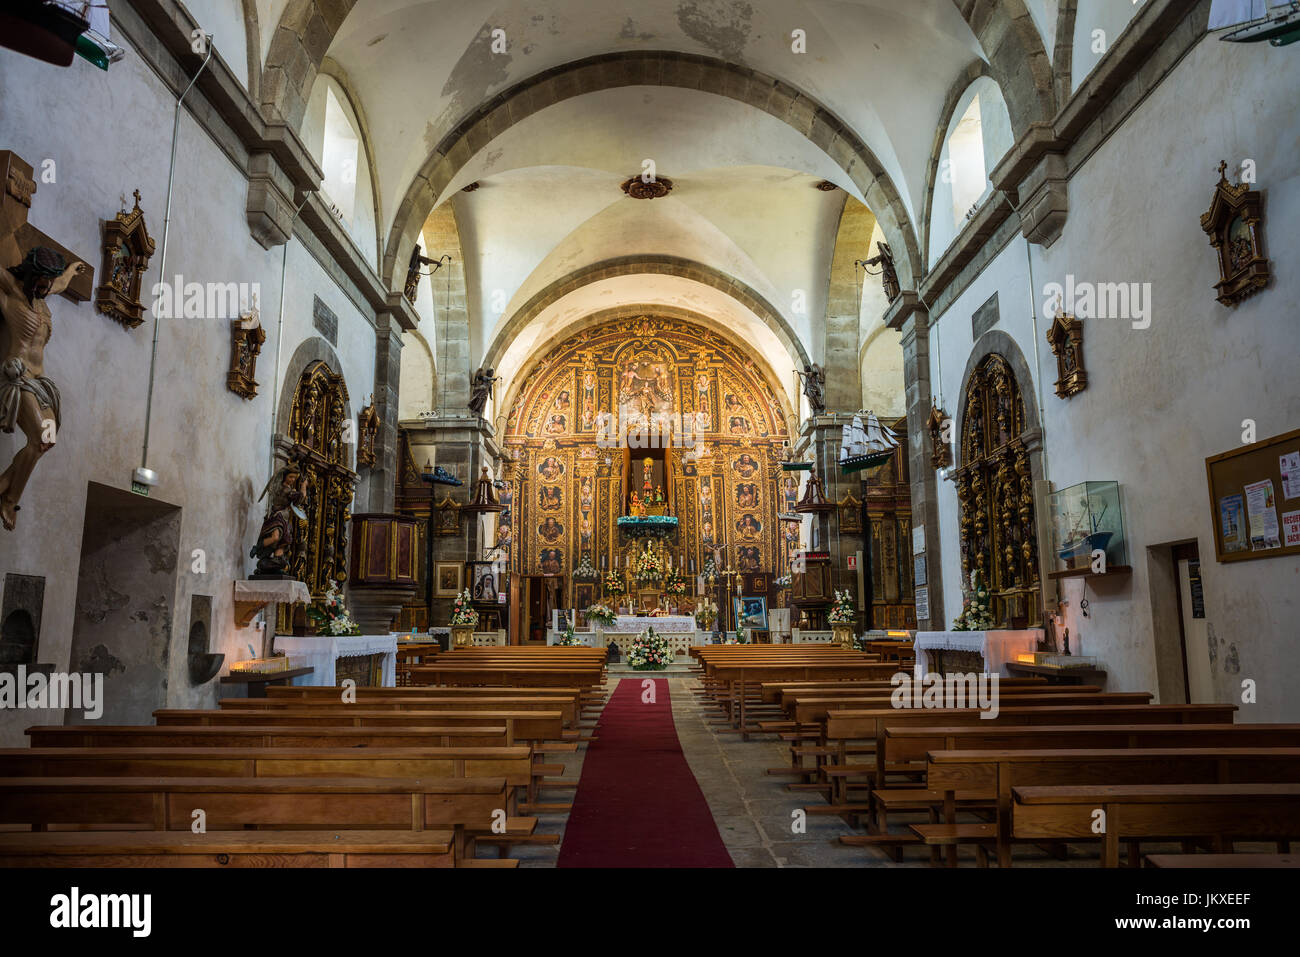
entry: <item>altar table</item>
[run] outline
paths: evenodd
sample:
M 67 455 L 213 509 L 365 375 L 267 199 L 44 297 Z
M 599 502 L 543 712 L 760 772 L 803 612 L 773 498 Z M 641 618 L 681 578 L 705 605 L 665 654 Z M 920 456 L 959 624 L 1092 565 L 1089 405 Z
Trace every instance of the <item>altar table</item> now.
M 1017 655 L 1035 651 L 1045 634 L 1042 629 L 1022 630 L 917 632 L 914 640 L 915 660 L 915 678 L 923 678 L 931 669 L 930 652 L 944 650 L 976 652 L 982 655 L 984 660 L 984 673 L 1010 676 L 1005 665 L 1016 660 Z
M 274 647 L 278 651 L 282 651 L 289 657 L 302 659 L 303 663 L 314 670 L 311 674 L 294 679 L 294 684 L 337 686 L 336 667 L 338 659 L 379 654 L 383 655 L 380 667 L 380 687 L 394 687 L 396 683 L 397 636 L 393 634 L 351 636 L 296 636 L 276 635 Z
M 675 655 L 687 655 L 690 645 L 698 643 L 696 635 L 697 625 L 693 615 L 643 616 L 619 615 L 611 625 L 594 624 L 597 634 L 597 646 L 606 648 L 612 642 L 618 644 L 622 654 L 626 655 L 632 639 L 646 629 L 652 627 L 656 633 L 667 640 Z

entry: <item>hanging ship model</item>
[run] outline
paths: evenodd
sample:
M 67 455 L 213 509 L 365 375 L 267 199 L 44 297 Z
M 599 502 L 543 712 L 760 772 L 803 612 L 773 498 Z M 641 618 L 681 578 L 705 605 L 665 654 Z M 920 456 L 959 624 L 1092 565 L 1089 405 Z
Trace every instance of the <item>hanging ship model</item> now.
M 861 414 L 855 414 L 851 423 L 843 426 L 839 465 L 843 472 L 854 472 L 880 465 L 889 459 L 900 444 L 895 433 L 887 427 L 882 425 L 873 412 L 867 411 L 865 426 Z

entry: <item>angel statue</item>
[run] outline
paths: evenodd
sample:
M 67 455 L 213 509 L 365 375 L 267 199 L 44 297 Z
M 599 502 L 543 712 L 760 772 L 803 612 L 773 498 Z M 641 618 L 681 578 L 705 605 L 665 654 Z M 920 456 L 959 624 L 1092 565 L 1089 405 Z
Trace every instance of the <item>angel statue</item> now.
M 818 363 L 814 363 L 806 367 L 804 372 L 798 374 L 804 381 L 804 394 L 808 399 L 810 408 L 814 414 L 824 413 L 826 408 L 824 398 L 825 372 Z
M 251 579 L 282 579 L 290 577 L 287 572 L 296 538 L 296 521 L 306 519 L 305 507 L 308 499 L 308 477 L 296 457 L 291 457 L 274 475 L 263 490 L 258 501 L 270 494 L 267 513 L 258 536 L 257 542 L 250 551 L 250 557 L 257 558 L 257 565 Z

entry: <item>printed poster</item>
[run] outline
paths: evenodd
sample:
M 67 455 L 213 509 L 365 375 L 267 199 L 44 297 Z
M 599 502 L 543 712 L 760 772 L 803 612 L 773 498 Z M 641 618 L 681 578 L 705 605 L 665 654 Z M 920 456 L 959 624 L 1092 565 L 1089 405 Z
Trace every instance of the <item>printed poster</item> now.
M 1300 498 L 1300 451 L 1295 451 L 1280 456 L 1280 468 L 1283 499 Z
M 1246 530 L 1243 497 L 1238 494 L 1221 497 L 1219 504 L 1223 552 L 1228 553 L 1249 550 L 1249 537 Z
M 1266 550 L 1281 547 L 1279 537 L 1279 527 L 1272 480 L 1268 479 L 1244 485 L 1249 525 L 1251 550 Z
M 1300 546 L 1300 510 L 1282 513 L 1282 521 L 1285 547 Z

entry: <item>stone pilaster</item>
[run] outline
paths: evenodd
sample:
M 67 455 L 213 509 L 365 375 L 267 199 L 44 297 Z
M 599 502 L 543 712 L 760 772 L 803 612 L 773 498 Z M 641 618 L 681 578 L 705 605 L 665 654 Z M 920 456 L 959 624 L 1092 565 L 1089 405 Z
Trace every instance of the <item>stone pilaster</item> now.
M 943 630 L 946 620 L 943 607 L 936 473 L 931 464 L 930 442 L 926 423 L 931 409 L 932 394 L 930 364 L 929 313 L 913 292 L 904 292 L 891 308 L 887 320 L 892 328 L 901 328 L 901 343 L 904 353 L 904 370 L 908 435 L 908 466 L 911 494 L 913 528 L 924 528 L 926 577 L 928 594 L 929 617 L 918 617 L 918 628 L 922 630 Z
M 816 416 L 803 423 L 797 451 L 803 455 L 811 447 L 815 457 L 815 468 L 828 501 L 837 503 L 850 491 L 857 500 L 862 500 L 861 473 L 842 473 L 837 464 L 844 425 L 852 422 L 852 413 L 836 413 Z M 865 573 L 866 549 L 863 535 L 846 533 L 840 531 L 840 519 L 837 511 L 814 517 L 814 523 L 819 530 L 816 548 L 831 555 L 832 578 L 835 589 L 848 588 L 862 606 L 863 597 L 858 586 L 858 571 L 848 570 L 848 558 L 863 551 L 863 564 L 859 566 Z M 807 542 L 810 547 L 815 543 Z
M 462 506 L 470 502 L 482 466 L 486 465 L 495 477 L 500 452 L 491 423 L 465 410 L 462 414 L 425 417 L 421 422 L 405 422 L 418 467 L 424 466 L 425 448 L 433 448 L 432 461 L 461 480 L 462 486 L 434 486 L 434 501 L 442 501 L 446 495 Z M 461 513 L 458 535 L 435 535 L 433 539 L 433 562 L 464 562 L 484 559 L 484 543 L 478 514 Z M 432 621 L 436 624 L 446 623 L 453 599 L 434 597 Z

